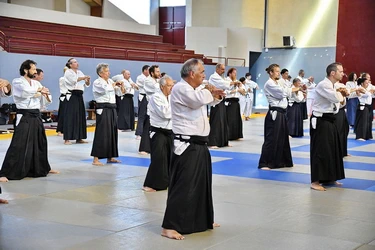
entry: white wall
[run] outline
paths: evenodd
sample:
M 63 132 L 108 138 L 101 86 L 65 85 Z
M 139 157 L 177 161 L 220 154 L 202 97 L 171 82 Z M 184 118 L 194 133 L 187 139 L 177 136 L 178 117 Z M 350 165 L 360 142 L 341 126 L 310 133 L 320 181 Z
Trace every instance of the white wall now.
M 227 42 L 228 40 L 227 49 L 227 57 L 238 58 L 244 58 L 246 61 L 245 67 L 249 65 L 249 51 L 260 52 L 262 51 L 262 42 L 263 30 L 245 27 L 240 28 L 232 28 L 228 29 L 228 35 Z M 236 66 L 240 66 L 243 62 L 239 60 L 229 60 L 229 65 Z
M 69 12 L 75 14 L 85 15 L 90 16 L 90 12 L 91 8 L 88 4 L 81 0 L 70 0 L 70 4 L 69 5 L 70 7 Z
M 219 46 L 227 47 L 227 28 L 209 27 L 186 27 L 186 34 L 185 38 L 186 42 L 186 49 L 193 50 L 197 53 L 206 55 L 207 56 L 219 56 Z
M 135 22 L 135 20 L 126 14 L 115 6 L 109 1 L 107 0 L 103 0 L 103 8 L 102 17 L 105 18 L 117 20 L 132 22 Z
M 54 0 L 12 0 L 11 3 L 12 4 L 26 6 L 32 7 L 45 9 L 50 10 L 54 10 Z
M 131 32 L 145 34 L 149 34 L 156 35 L 156 29 L 154 25 L 144 25 L 133 22 L 122 21 L 81 15 L 77 14 L 67 13 L 36 8 L 11 4 L 1 3 L 0 1 L 0 15 L 5 16 L 48 22 L 71 25 L 111 30 Z
M 246 61 L 246 65 L 248 65 L 249 57 L 249 51 L 253 51 L 262 52 L 262 38 L 263 30 L 251 28 L 232 28 L 208 27 L 186 27 L 186 49 L 193 50 L 197 53 L 203 54 L 206 56 L 220 56 L 227 57 L 244 58 Z M 231 60 L 231 65 L 236 66 L 241 65 L 242 61 L 237 61 Z M 222 49 L 219 47 L 225 47 Z M 220 54 L 221 50 L 223 54 Z

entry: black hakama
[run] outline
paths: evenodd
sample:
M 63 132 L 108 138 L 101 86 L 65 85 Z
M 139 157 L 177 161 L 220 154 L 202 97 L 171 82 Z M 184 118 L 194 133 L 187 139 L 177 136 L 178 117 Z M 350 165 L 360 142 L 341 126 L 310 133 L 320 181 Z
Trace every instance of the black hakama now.
M 144 187 L 148 187 L 152 188 L 156 190 L 164 190 L 168 188 L 169 180 L 169 176 L 171 156 L 173 145 L 173 135 L 172 130 L 157 128 L 152 126 L 150 127 L 151 139 L 151 160 L 145 180 Z
M 225 103 L 224 105 L 225 99 L 218 104 L 214 106 L 211 106 L 210 117 L 209 121 L 211 130 L 210 131 L 209 137 L 209 141 L 208 145 L 211 146 L 223 147 L 228 146 L 228 128 L 227 119 L 226 108 Z
M 11 143 L 7 151 L 0 173 L 0 177 L 5 177 L 11 180 L 19 180 L 28 177 L 45 177 L 51 169 L 48 160 L 47 140 L 39 109 L 22 109 L 17 110 L 17 114 L 22 114 L 22 117 L 19 123 L 15 128 Z
M 73 90 L 70 98 L 66 103 L 64 117 L 63 132 L 63 136 L 64 140 L 79 140 L 86 139 L 87 137 L 86 113 L 83 98 L 83 90 Z
M 356 139 L 360 139 L 361 138 L 366 140 L 371 139 L 373 138 L 372 133 L 372 127 L 373 115 L 374 114 L 370 113 L 371 109 L 370 105 L 362 105 L 364 104 L 358 106 L 356 113 L 355 130 L 356 135 Z
M 243 138 L 243 130 L 242 125 L 243 127 L 242 120 L 240 106 L 239 102 L 239 98 L 229 98 L 224 100 L 229 103 L 227 107 L 226 105 L 227 122 L 228 128 L 228 140 L 236 140 L 242 138 Z
M 109 159 L 114 157 L 118 157 L 118 134 L 117 119 L 116 104 L 106 103 L 96 103 L 96 110 L 103 109 L 101 114 L 96 114 L 96 126 L 93 143 L 91 154 L 91 156 L 96 157 L 100 159 L 107 158 Z
M 295 137 L 302 137 L 304 136 L 303 129 L 303 117 L 301 105 L 303 105 L 303 103 L 293 102 L 292 106 L 290 106 L 290 102 L 287 108 L 287 114 L 286 112 L 287 117 L 287 121 L 289 133 L 290 136 Z
M 212 171 L 211 156 L 206 144 L 209 141 L 207 137 L 192 136 L 188 141 L 190 144 L 184 152 L 180 155 L 172 154 L 171 170 L 170 175 L 170 181 L 168 193 L 167 205 L 162 226 L 165 229 L 175 230 L 182 234 L 187 234 L 205 231 L 209 229 L 213 229 L 214 218 L 214 214 L 212 194 Z
M 335 120 L 334 122 L 337 128 L 339 134 L 339 138 L 341 146 L 342 153 L 343 157 L 347 156 L 348 155 L 347 148 L 347 140 L 349 132 L 349 124 L 346 116 L 345 107 L 342 107 L 336 115 L 335 113 Z
M 350 98 L 352 99 L 348 99 L 347 102 L 346 109 L 347 107 L 347 114 L 346 112 L 348 122 L 350 126 L 354 126 L 356 117 L 356 113 L 357 107 L 359 103 L 359 102 L 358 98 Z
M 263 144 L 260 158 L 258 168 L 268 167 L 272 169 L 277 168 L 289 167 L 293 167 L 293 163 L 292 158 L 289 140 L 289 134 L 286 117 L 286 109 L 281 108 L 277 107 L 270 107 L 265 119 L 264 130 L 264 144 Z M 273 121 L 271 112 L 277 112 L 276 119 Z
M 301 102 L 301 106 L 299 107 L 301 107 L 303 120 L 304 120 L 308 119 L 307 108 L 307 103 L 305 102 Z
M 326 113 L 321 117 L 315 117 L 313 114 L 310 119 L 310 160 L 311 178 L 311 182 L 327 183 L 336 181 L 345 178 L 343 158 L 339 136 L 340 136 L 334 121 L 336 117 L 332 114 Z M 312 119 L 316 119 L 316 127 L 314 130 L 312 124 Z
M 141 136 L 143 133 L 144 125 L 147 114 L 147 108 L 148 102 L 145 94 L 141 94 L 139 95 L 143 95 L 143 97 L 142 101 L 139 101 L 138 99 L 138 117 L 137 126 L 136 130 L 135 135 Z
M 141 137 L 139 148 L 139 152 L 145 152 L 150 153 L 151 151 L 150 131 L 150 119 L 149 115 L 146 115 L 144 120 L 143 127 L 143 131 Z
M 133 95 L 127 94 L 126 94 L 121 97 L 117 96 L 116 97 L 117 108 L 118 120 L 118 129 L 121 130 L 134 130 L 134 125 L 135 121 L 134 117 L 134 110 Z
M 56 131 L 57 132 L 63 133 L 64 116 L 67 102 L 65 94 L 61 94 L 59 99 L 63 97 L 64 99 L 63 101 L 59 100 L 58 117 L 58 119 Z

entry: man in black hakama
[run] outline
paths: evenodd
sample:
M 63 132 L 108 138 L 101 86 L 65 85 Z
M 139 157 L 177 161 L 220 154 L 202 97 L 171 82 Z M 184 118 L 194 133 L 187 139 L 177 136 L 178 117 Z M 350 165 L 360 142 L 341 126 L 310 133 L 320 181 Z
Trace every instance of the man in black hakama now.
M 145 79 L 144 84 L 144 91 L 145 91 L 147 100 L 156 92 L 160 91 L 159 83 L 158 83 L 160 76 L 160 69 L 158 65 L 152 65 L 149 69 L 149 76 Z M 143 130 L 139 147 L 139 153 L 143 155 L 148 155 L 151 151 L 150 130 L 150 118 L 148 113 L 147 111 L 146 117 L 145 115 L 143 126 Z
M 320 184 L 328 184 L 340 185 L 342 184 L 336 181 L 345 178 L 343 159 L 343 152 L 341 148 L 340 135 L 335 124 L 335 115 L 338 111 L 339 105 L 349 93 L 345 88 L 334 89 L 334 84 L 342 79 L 343 75 L 343 66 L 339 63 L 332 63 L 326 68 L 327 77 L 317 85 L 315 98 L 313 106 L 313 112 L 310 121 L 310 154 L 311 188 L 315 190 L 322 191 L 327 190 Z
M 45 177 L 49 173 L 60 173 L 55 170 L 51 170 L 48 159 L 47 141 L 44 128 L 41 117 L 40 108 L 41 98 L 46 98 L 46 102 L 51 102 L 48 89 L 42 86 L 39 82 L 32 79 L 36 73 L 36 63 L 31 60 L 27 60 L 20 66 L 20 73 L 21 77 L 13 80 L 13 87 L 12 91 L 17 110 L 14 133 L 9 147 L 6 154 L 0 173 L 0 182 L 6 182 L 9 180 L 20 180 L 26 177 Z
M 83 96 L 84 88 L 90 86 L 90 77 L 85 75 L 78 69 L 79 65 L 76 59 L 72 58 L 68 60 L 66 65 L 69 69 L 64 73 L 65 84 L 68 90 L 66 96 L 66 103 L 64 115 L 63 133 L 64 143 L 66 145 L 71 145 L 70 140 L 76 140 L 76 143 L 88 143 L 82 139 L 87 139 L 86 111 L 84 104 Z
M 118 157 L 118 138 L 117 115 L 116 108 L 115 89 L 119 88 L 122 95 L 125 91 L 123 82 L 113 82 L 109 77 L 110 73 L 108 64 L 102 63 L 97 65 L 96 71 L 99 76 L 99 78 L 93 82 L 93 92 L 96 103 L 96 126 L 93 144 L 91 154 L 94 158 L 92 165 L 101 166 L 104 164 L 99 161 L 99 159 L 107 158 L 107 163 L 118 163 L 121 162 L 113 157 Z
M 226 108 L 224 102 L 220 102 L 219 104 L 211 106 L 210 117 L 210 128 L 211 128 L 209 136 L 209 144 L 210 148 L 216 149 L 222 147 L 229 146 L 228 132 L 227 113 Z M 222 64 L 217 64 L 216 67 L 215 73 L 211 75 L 209 79 L 209 83 L 213 85 L 217 88 L 224 90 L 228 90 L 231 86 L 237 84 L 227 80 L 222 77 L 225 71 L 225 66 Z
M 113 81 L 124 81 L 125 93 L 126 94 L 116 95 L 116 100 L 118 120 L 118 129 L 124 131 L 122 132 L 129 131 L 133 131 L 135 126 L 135 122 L 134 105 L 133 98 L 135 89 L 138 89 L 137 85 L 132 81 L 130 71 L 128 70 L 122 70 L 121 74 L 117 75 L 112 78 Z
M 60 97 L 59 99 L 58 118 L 56 131 L 60 137 L 63 133 L 64 122 L 64 118 L 67 101 L 66 96 L 68 90 L 65 84 L 65 80 L 62 76 L 59 80 Z M 64 69 L 64 73 L 69 68 L 65 66 Z
M 148 109 L 151 127 L 150 126 L 151 148 L 151 161 L 143 186 L 143 190 L 147 192 L 153 192 L 167 189 L 169 184 L 169 176 L 171 155 L 173 146 L 173 137 L 171 116 L 170 93 L 174 84 L 173 79 L 166 74 L 160 81 L 160 87 L 161 91 L 157 92 L 150 97 Z
M 136 82 L 139 91 L 138 102 L 138 118 L 136 130 L 135 135 L 136 135 L 136 139 L 141 139 L 141 136 L 143 132 L 144 124 L 144 120 L 146 119 L 147 113 L 147 108 L 148 102 L 146 96 L 146 94 L 144 88 L 144 83 L 145 79 L 149 76 L 149 70 L 150 66 L 145 64 L 142 68 L 142 74 L 137 77 Z
M 224 94 L 224 90 L 218 89 L 209 84 L 204 88 L 199 88 L 205 76 L 203 63 L 199 60 L 195 59 L 190 59 L 182 65 L 181 74 L 182 80 L 174 86 L 171 96 L 172 116 L 172 126 L 175 136 L 171 167 L 167 205 L 162 226 L 162 236 L 179 240 L 184 239 L 183 234 L 187 234 L 204 231 L 220 225 L 214 223 L 214 215 L 212 195 L 212 169 L 210 153 L 207 147 L 209 128 L 209 124 L 206 115 L 206 105 L 210 104 L 217 104 Z

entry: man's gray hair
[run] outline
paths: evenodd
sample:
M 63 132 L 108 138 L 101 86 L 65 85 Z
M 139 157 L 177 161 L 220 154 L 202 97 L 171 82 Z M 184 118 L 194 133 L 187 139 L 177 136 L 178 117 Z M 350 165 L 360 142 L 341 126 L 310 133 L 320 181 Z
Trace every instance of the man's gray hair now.
M 193 58 L 187 60 L 183 65 L 180 72 L 181 76 L 183 79 L 189 76 L 189 74 L 191 71 L 195 72 L 197 71 L 197 67 L 199 63 L 204 64 L 202 60 Z
M 165 75 L 161 78 L 159 83 L 160 83 L 161 86 L 165 86 L 166 84 L 168 79 L 173 81 L 172 77 L 170 77 L 170 76 L 166 74 L 167 75 Z
M 223 66 L 223 64 L 222 63 L 218 63 L 217 65 L 216 63 L 216 69 L 222 68 L 220 67 Z
M 105 63 L 99 63 L 96 68 L 96 73 L 99 75 L 103 70 L 104 69 L 109 67 L 109 64 Z

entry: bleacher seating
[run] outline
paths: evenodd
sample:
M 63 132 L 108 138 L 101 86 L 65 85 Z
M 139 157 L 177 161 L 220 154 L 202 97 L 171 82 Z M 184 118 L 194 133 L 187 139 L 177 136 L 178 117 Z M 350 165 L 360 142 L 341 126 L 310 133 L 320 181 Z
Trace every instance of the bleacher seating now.
M 140 34 L 82 27 L 35 21 L 0 16 L 0 45 L 7 51 L 13 53 L 19 53 L 38 54 L 62 56 L 79 57 L 105 58 L 112 59 L 137 60 L 181 63 L 190 58 L 198 58 L 203 59 L 205 63 L 212 64 L 212 60 L 204 58 L 203 54 L 196 54 L 191 50 L 185 50 L 184 46 L 174 45 L 162 42 L 162 36 Z

